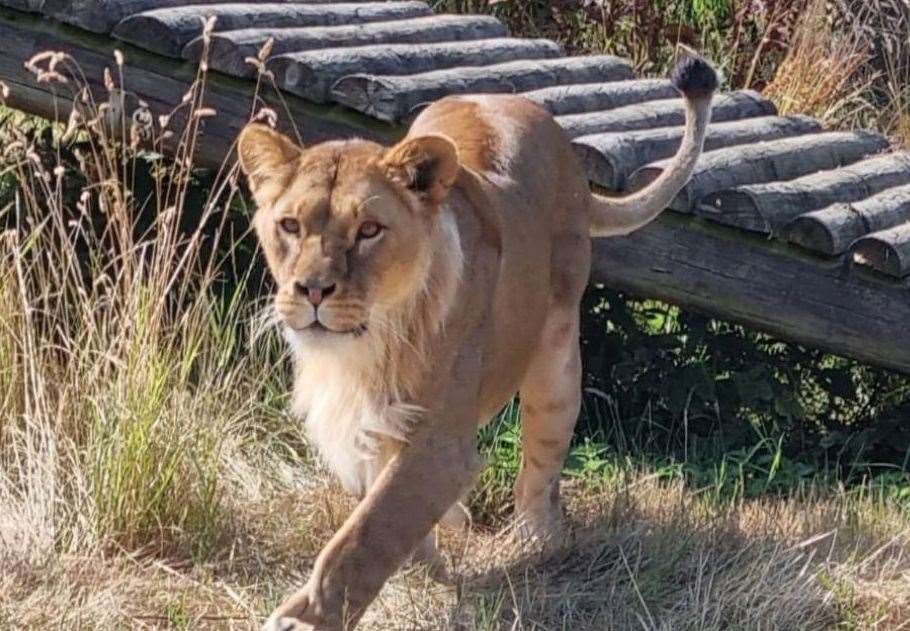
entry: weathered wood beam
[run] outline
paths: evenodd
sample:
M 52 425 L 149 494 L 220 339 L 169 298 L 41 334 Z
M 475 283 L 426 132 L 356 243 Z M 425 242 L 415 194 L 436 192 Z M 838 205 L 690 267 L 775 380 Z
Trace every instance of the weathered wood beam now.
M 583 163 L 590 180 L 608 189 L 617 190 L 624 188 L 626 178 L 636 170 L 644 165 L 672 156 L 679 147 L 684 131 L 684 127 L 670 127 L 645 130 L 583 136 L 574 139 L 573 144 Z M 713 123 L 709 126 L 705 142 L 705 150 L 709 150 L 818 132 L 823 128 L 817 120 L 804 116 L 791 116 L 787 117 L 767 116 L 720 123 Z
M 627 60 L 607 55 L 532 61 L 519 61 L 480 67 L 451 69 L 404 76 L 385 76 L 362 74 L 348 76 L 338 81 L 332 89 L 332 97 L 336 102 L 384 121 L 401 121 L 423 106 L 449 94 L 492 93 L 519 93 L 550 86 L 626 80 L 632 78 L 631 65 Z
M 116 42 L 35 16 L 0 9 L 0 39 L 4 44 L 4 54 L 0 56 L 0 77 L 11 89 L 6 105 L 53 120 L 65 120 L 73 106 L 72 87 L 36 83 L 35 77 L 24 68 L 23 62 L 39 52 L 50 50 L 67 52 L 81 68 L 96 101 L 103 102 L 110 96 L 103 84 L 104 68 L 115 68 L 113 54 Z M 291 135 L 297 134 L 306 145 L 336 138 L 357 136 L 388 142 L 400 137 L 402 130 L 341 108 L 321 106 L 290 95 L 277 96 L 270 91 L 260 92 L 261 103 L 270 107 L 279 114 L 279 127 Z M 139 98 L 147 103 L 154 117 L 171 112 L 177 106 L 196 78 L 195 64 L 178 63 L 127 45 L 117 44 L 125 56 L 124 74 L 129 105 L 134 107 Z M 255 87 L 251 83 L 212 73 L 207 80 L 205 105 L 216 110 L 217 115 L 204 121 L 204 142 L 198 144 L 197 164 L 217 168 L 231 151 L 240 129 L 250 118 Z M 180 128 L 181 118 L 178 114 L 174 127 Z
M 824 208 L 800 215 L 787 227 L 786 232 L 788 240 L 809 250 L 828 255 L 837 255 L 847 251 L 851 244 L 867 233 L 881 231 L 910 220 L 910 184 L 885 189 L 865 199 L 851 203 L 836 203 Z
M 780 234 L 797 216 L 840 202 L 854 202 L 891 187 L 910 182 L 910 154 L 889 154 L 875 157 L 832 170 L 821 171 L 787 181 L 747 185 L 708 195 L 697 205 L 696 211 L 718 222 L 768 234 Z
M 202 21 L 211 16 L 217 16 L 216 29 L 220 31 L 251 28 L 268 28 L 341 25 L 412 18 L 431 15 L 432 11 L 425 2 L 409 1 L 353 3 L 338 2 L 319 6 L 291 3 L 263 3 L 252 6 L 242 3 L 207 5 L 190 5 L 154 10 L 128 16 L 117 24 L 112 32 L 115 37 L 144 49 L 171 57 L 179 57 L 185 45 L 201 34 Z
M 109 33 L 118 22 L 131 15 L 156 9 L 179 7 L 187 4 L 202 5 L 223 4 L 225 0 L 170 0 L 26 0 L 30 3 L 38 6 L 34 10 L 60 21 L 97 33 Z M 284 0 L 289 3 L 314 4 L 331 2 L 333 0 Z M 0 4 L 16 8 L 15 4 L 20 4 L 24 0 L 0 0 Z M 246 0 L 250 4 L 258 4 L 275 0 Z
M 42 11 L 45 4 L 45 0 L 0 0 L 0 6 L 20 11 L 37 13 Z
M 887 148 L 889 143 L 885 137 L 871 132 L 856 131 L 852 132 L 834 132 L 801 136 L 721 149 L 704 153 L 699 160 L 692 178 L 671 204 L 672 209 L 688 213 L 708 195 L 727 189 L 744 185 L 793 179 L 803 175 L 852 163 Z M 638 190 L 657 178 L 670 162 L 662 161 L 639 169 L 628 180 L 630 190 Z M 711 213 L 710 207 L 702 212 Z
M 685 113 L 682 98 L 677 98 L 647 102 L 605 111 L 595 111 L 557 117 L 557 121 L 571 138 L 587 135 L 603 133 L 640 130 L 684 125 Z M 775 115 L 777 111 L 773 103 L 756 92 L 748 90 L 719 94 L 714 101 L 712 109 L 712 121 L 718 122 L 763 116 Z
M 869 266 L 878 271 L 891 276 L 900 278 L 910 274 L 910 223 L 904 223 L 884 230 L 867 235 L 857 240 L 851 248 L 854 259 L 861 264 Z
M 638 79 L 640 80 L 618 81 L 606 83 L 600 82 L 589 84 L 555 86 L 522 93 L 523 96 L 539 104 L 555 116 L 613 109 L 649 101 L 677 98 L 679 94 L 670 81 L 665 79 Z
M 429 43 L 499 38 L 507 36 L 507 27 L 493 16 L 455 15 L 435 15 L 428 17 L 344 26 L 289 28 L 259 28 L 217 32 L 211 36 L 208 61 L 212 67 L 234 76 L 252 76 L 256 71 L 243 60 L 248 57 L 255 57 L 267 40 L 272 39 L 271 55 L 312 50 L 398 43 Z M 202 37 L 197 37 L 185 46 L 181 54 L 184 59 L 199 61 L 203 50 Z
M 650 225 L 626 237 L 594 240 L 593 280 L 634 295 L 660 299 L 682 307 L 714 315 L 767 332 L 784 339 L 910 374 L 910 303 L 907 283 L 881 278 L 843 262 L 825 262 L 782 243 L 747 232 L 706 222 L 694 217 L 668 212 Z
M 667 301 L 755 327 L 788 339 L 910 373 L 910 329 L 904 325 L 910 319 L 907 281 L 890 280 L 837 264 L 828 264 L 785 245 L 689 216 L 667 213 L 650 226 L 627 237 L 595 242 L 595 279 L 622 290 Z M 40 50 L 66 50 L 84 68 L 98 99 L 107 93 L 100 83 L 103 67 L 113 65 L 111 41 L 34 17 L 0 10 L 0 33 L 6 53 L 0 57 L 0 76 L 12 89 L 8 105 L 51 118 L 67 115 L 67 94 L 55 95 L 47 84 L 36 84 L 21 62 Z M 295 119 L 306 142 L 360 135 L 389 143 L 404 132 L 401 128 L 383 125 L 341 109 L 315 105 L 291 95 L 285 95 L 292 116 L 285 116 L 280 102 L 266 95 L 267 103 L 282 115 L 282 124 Z M 124 45 L 128 88 L 149 101 L 155 115 L 174 106 L 195 78 L 195 69 Z M 206 90 L 219 114 L 208 122 L 201 147 L 208 149 L 198 160 L 208 166 L 217 166 L 231 147 L 238 129 L 247 121 L 252 85 L 224 76 L 212 76 Z
M 273 57 L 270 63 L 280 87 L 290 92 L 319 103 L 328 101 L 332 85 L 344 76 L 360 73 L 383 75 L 413 74 L 471 66 L 482 66 L 519 60 L 552 59 L 563 55 L 561 48 L 554 41 L 541 39 L 497 38 L 497 39 L 425 44 L 390 44 L 348 48 L 338 48 L 290 53 Z

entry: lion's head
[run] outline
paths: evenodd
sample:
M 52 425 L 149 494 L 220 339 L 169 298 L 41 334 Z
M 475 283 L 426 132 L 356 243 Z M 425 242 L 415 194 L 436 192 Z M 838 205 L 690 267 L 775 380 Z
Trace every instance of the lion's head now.
M 433 237 L 439 229 L 439 207 L 457 177 L 459 166 L 454 144 L 443 136 L 427 136 L 405 140 L 390 149 L 362 140 L 330 142 L 303 149 L 287 137 L 261 124 L 251 124 L 244 129 L 238 141 L 240 163 L 258 208 L 253 223 L 277 287 L 275 306 L 280 319 L 301 343 L 358 337 L 424 289 L 428 281 L 434 246 Z

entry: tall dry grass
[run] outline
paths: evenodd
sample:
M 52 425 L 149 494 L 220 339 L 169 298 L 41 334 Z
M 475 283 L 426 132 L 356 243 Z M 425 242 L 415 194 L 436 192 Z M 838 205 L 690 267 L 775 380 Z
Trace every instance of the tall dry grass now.
M 224 243 L 227 209 L 240 203 L 236 169 L 226 167 L 215 179 L 207 199 L 198 209 L 188 203 L 201 121 L 215 113 L 205 107 L 205 66 L 177 109 L 155 120 L 142 102 L 133 113 L 123 108 L 123 60 L 119 52 L 105 78 L 108 100 L 99 103 L 85 87 L 78 68 L 67 54 L 48 51 L 27 62 L 38 80 L 72 94 L 75 105 L 68 119 L 35 134 L 14 123 L 3 126 L 2 174 L 14 193 L 2 212 L 0 253 L 0 567 L 39 567 L 60 554 L 92 554 L 118 550 L 134 553 L 204 557 L 228 540 L 237 526 L 235 504 L 264 486 L 290 478 L 300 450 L 277 442 L 303 444 L 284 417 L 280 384 L 284 363 L 277 340 L 268 333 L 252 344 L 259 306 L 244 300 L 244 273 L 229 270 L 232 244 Z M 166 143 L 174 152 L 174 160 L 139 155 L 140 145 L 161 151 Z M 151 191 L 136 187 L 140 169 L 152 172 Z M 226 273 L 237 274 L 236 288 L 224 290 Z M 80 191 L 71 191 L 73 181 L 85 181 Z
M 774 101 L 782 115 L 798 113 L 812 115 L 826 123 L 833 124 L 855 116 L 869 105 L 866 100 L 873 78 L 866 68 L 871 55 L 870 43 L 852 28 L 841 32 L 832 25 L 827 0 L 814 0 L 796 23 L 786 56 L 778 67 L 772 80 L 763 93 Z
M 874 127 L 891 137 L 896 147 L 910 147 L 910 7 L 900 0 L 871 0 L 866 2 L 814 0 L 796 23 L 788 52 L 763 93 L 776 103 L 782 114 L 803 113 L 812 115 L 833 126 L 850 128 Z

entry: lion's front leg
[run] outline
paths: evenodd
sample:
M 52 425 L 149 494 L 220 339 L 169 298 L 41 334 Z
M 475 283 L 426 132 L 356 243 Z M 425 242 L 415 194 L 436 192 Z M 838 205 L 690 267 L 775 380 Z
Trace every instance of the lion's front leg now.
M 311 625 L 313 629 L 345 629 L 353 626 L 390 576 L 402 565 L 472 480 L 478 463 L 472 437 L 424 436 L 419 444 L 413 443 L 390 463 L 371 491 L 319 555 L 307 585 L 281 605 L 265 627 L 270 631 L 287 628 L 278 623 L 284 618 L 295 619 Z
M 307 584 L 276 610 L 264 628 L 270 631 L 297 629 L 338 630 L 352 628 L 387 580 L 409 557 L 445 513 L 459 498 L 473 480 L 480 463 L 474 441 L 478 406 L 478 359 L 462 361 L 448 373 L 448 380 L 438 380 L 426 399 L 434 401 L 406 445 L 390 461 L 365 497 L 320 554 Z

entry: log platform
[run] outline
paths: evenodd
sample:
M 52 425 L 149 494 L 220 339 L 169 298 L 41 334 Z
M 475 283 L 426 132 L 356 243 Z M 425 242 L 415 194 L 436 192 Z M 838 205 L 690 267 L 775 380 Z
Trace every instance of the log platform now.
M 592 185 L 608 191 L 634 190 L 657 177 L 679 145 L 684 117 L 681 100 L 667 80 L 635 77 L 629 61 L 611 56 L 569 57 L 552 41 L 510 37 L 504 24 L 489 16 L 436 15 L 425 1 L 250 0 L 241 3 L 215 0 L 0 0 L 0 35 L 7 51 L 0 58 L 0 79 L 10 88 L 7 105 L 48 118 L 65 116 L 75 97 L 53 85 L 38 83 L 22 64 L 39 51 L 65 51 L 80 65 L 98 99 L 105 99 L 104 68 L 113 67 L 115 49 L 123 53 L 127 108 L 144 101 L 154 116 L 172 111 L 195 79 L 203 55 L 202 22 L 215 17 L 206 63 L 211 67 L 205 102 L 218 113 L 206 121 L 198 162 L 215 168 L 230 154 L 239 129 L 250 119 L 252 99 L 279 112 L 279 126 L 307 143 L 356 136 L 389 143 L 404 135 L 408 121 L 427 104 L 450 93 L 520 93 L 550 111 L 570 136 Z M 831 132 L 809 116 L 779 116 L 772 102 L 749 90 L 718 95 L 704 153 L 695 175 L 662 218 L 632 236 L 595 241 L 594 280 L 642 296 L 658 298 L 770 332 L 784 338 L 910 373 L 910 201 L 910 154 L 890 151 L 887 138 L 868 132 Z M 258 86 L 255 58 L 264 45 L 271 50 L 265 65 L 278 87 Z

